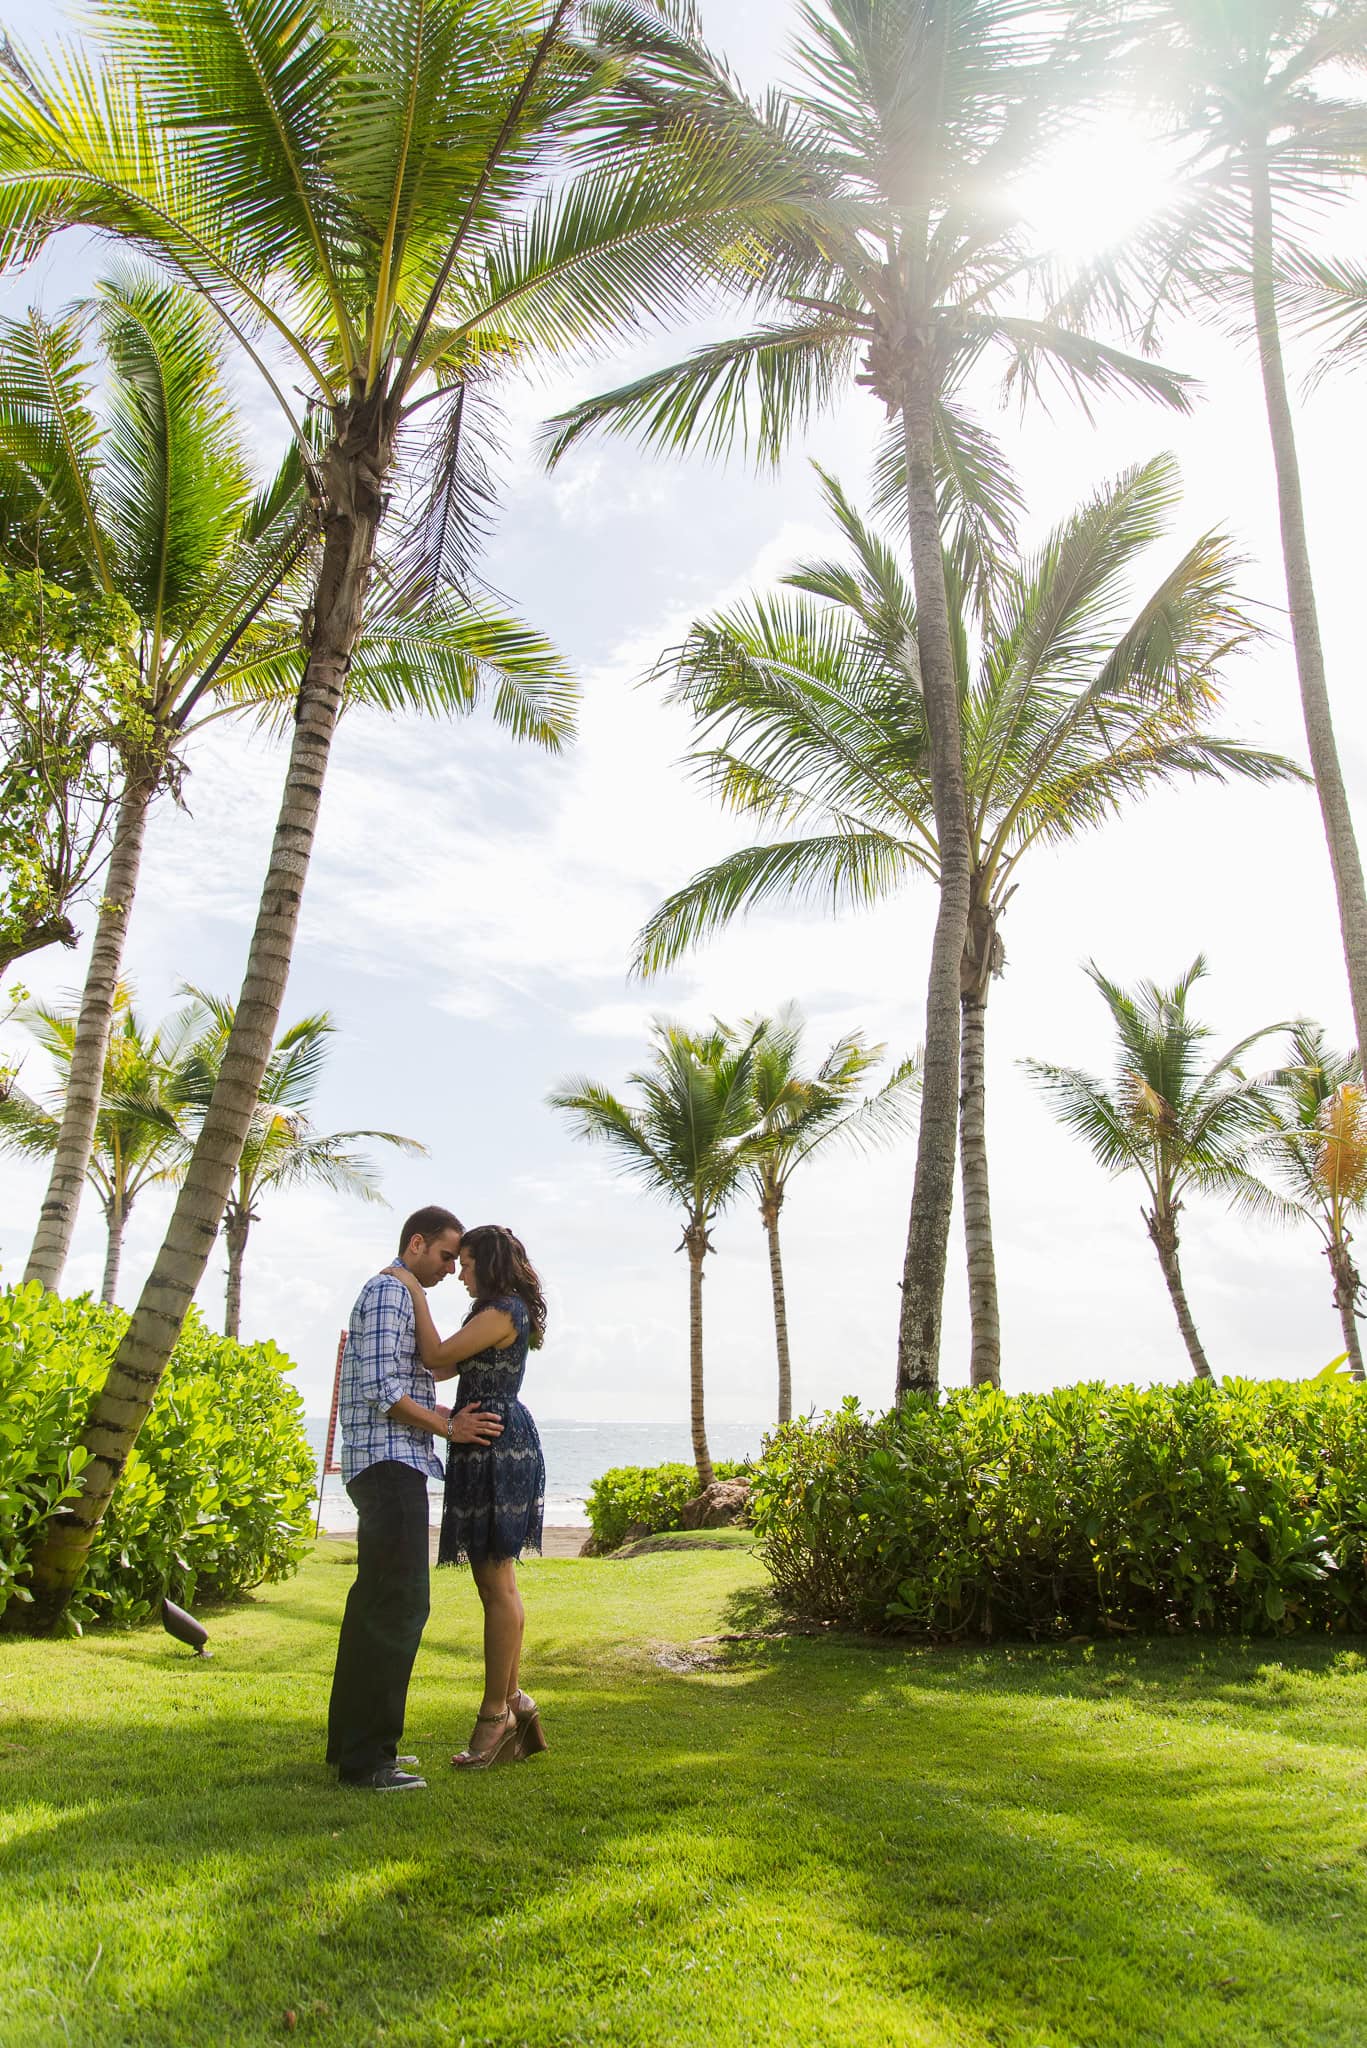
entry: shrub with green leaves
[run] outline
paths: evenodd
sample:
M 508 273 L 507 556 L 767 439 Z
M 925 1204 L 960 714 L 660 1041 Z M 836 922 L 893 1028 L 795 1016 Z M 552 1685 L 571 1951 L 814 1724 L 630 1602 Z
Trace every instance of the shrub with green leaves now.
M 586 1505 L 593 1536 L 600 1551 L 616 1550 L 627 1538 L 627 1530 L 634 1524 L 651 1534 L 683 1528 L 681 1513 L 685 1504 L 700 1494 L 697 1470 L 691 1463 L 665 1463 L 652 1467 L 621 1467 L 608 1469 L 593 1484 Z M 722 1461 L 713 1465 L 716 1479 L 749 1478 L 752 1470 L 746 1462 Z
M 863 1415 L 854 1401 L 821 1420 L 803 1419 L 778 1430 L 753 1476 L 751 1511 L 763 1554 L 782 1600 L 805 1613 L 855 1626 L 941 1638 L 1125 1633 L 1351 1631 L 1367 1629 L 1367 1389 L 1340 1379 L 1295 1383 L 1230 1380 L 1146 1388 L 1093 1384 L 1012 1398 L 989 1388 L 916 1403 L 879 1420 Z
M 192 1310 L 93 1546 L 89 1566 L 68 1615 L 77 1626 L 93 1620 L 130 1623 L 148 1616 L 166 1592 L 180 1602 L 226 1597 L 293 1572 L 304 1554 L 314 1485 L 314 1458 L 304 1432 L 300 1398 L 284 1377 L 291 1363 L 272 1343 L 244 1346 L 212 1333 Z M 82 1297 L 67 1301 L 30 1286 L 0 1291 L 0 1608 L 28 1599 L 22 1582 L 28 1550 L 45 1517 L 76 1493 L 85 1455 L 76 1440 L 128 1320 L 125 1313 Z

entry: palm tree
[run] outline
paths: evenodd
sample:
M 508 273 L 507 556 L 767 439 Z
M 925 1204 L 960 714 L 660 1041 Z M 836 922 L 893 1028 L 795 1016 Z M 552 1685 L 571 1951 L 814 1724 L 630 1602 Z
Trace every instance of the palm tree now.
M 1205 535 L 1133 607 L 1129 587 L 1138 558 L 1168 530 L 1178 485 L 1172 460 L 1163 457 L 1124 473 L 1060 524 L 1033 556 L 997 562 L 990 613 L 971 652 L 969 604 L 951 560 L 948 571 L 969 822 L 971 912 L 960 964 L 962 1118 L 960 1144 L 972 1316 L 972 1382 L 999 1380 L 1000 1333 L 986 1148 L 985 1031 L 990 982 L 1005 964 L 1000 925 L 1028 854 L 1097 828 L 1151 789 L 1180 777 L 1273 779 L 1298 773 L 1289 763 L 1209 730 L 1222 708 L 1224 671 L 1251 631 L 1234 593 L 1237 559 L 1221 536 Z M 732 918 L 775 897 L 856 906 L 883 900 L 920 873 L 938 880 L 940 864 L 923 704 L 902 660 L 918 614 L 896 554 L 827 479 L 826 498 L 847 547 L 847 558 L 805 564 L 784 580 L 799 595 L 757 600 L 697 624 L 661 667 L 673 679 L 669 695 L 694 710 L 704 744 L 693 758 L 701 775 L 729 807 L 783 832 L 705 868 L 659 906 L 638 940 L 637 967 L 653 975 Z
M 652 1029 L 653 1059 L 627 1078 L 643 1100 L 633 1105 L 583 1075 L 568 1079 L 547 1098 L 552 1107 L 567 1114 L 575 1136 L 609 1146 L 621 1171 L 682 1212 L 683 1233 L 679 1249 L 687 1251 L 689 1267 L 690 1409 L 692 1444 L 701 1489 L 711 1485 L 714 1476 L 705 1427 L 702 1291 L 704 1261 L 713 1247 L 709 1226 L 734 1198 L 751 1155 L 756 1116 L 753 1089 L 758 1033 L 743 1043 L 720 1027 L 698 1034 L 661 1020 Z
M 244 433 L 225 392 L 223 329 L 197 293 L 128 272 L 101 286 L 94 301 L 51 323 L 35 311 L 0 325 L 0 562 L 33 552 L 88 604 L 126 605 L 136 618 L 136 688 L 128 716 L 110 873 L 103 894 L 81 1006 L 59 1137 L 25 1278 L 56 1287 L 66 1258 L 100 1098 L 100 1078 L 151 803 L 159 790 L 177 786 L 188 741 L 201 727 L 232 712 L 276 715 L 292 706 L 299 662 L 299 608 L 314 546 L 303 467 L 295 453 L 259 495 L 250 488 Z M 417 615 L 391 600 L 371 613 L 348 678 L 348 701 L 452 712 L 469 708 L 482 664 L 554 676 L 555 657 L 528 629 L 483 607 L 445 599 Z M 92 328 L 102 344 L 93 361 L 87 344 Z
M 100 1300 L 115 1301 L 125 1230 L 136 1198 L 146 1186 L 170 1183 L 190 1153 L 190 1093 L 185 1024 L 178 1020 L 149 1029 L 136 1012 L 131 985 L 121 980 L 114 989 L 114 1026 L 106 1048 L 102 1095 L 86 1178 L 99 1197 L 107 1225 L 107 1251 Z M 31 1159 L 51 1157 L 59 1144 L 66 1081 L 55 1089 L 47 1107 L 15 1088 L 0 1102 L 0 1149 Z M 18 1015 L 62 1075 L 71 1075 L 78 1025 L 77 1012 L 31 1004 Z
M 1133 994 L 1108 980 L 1093 963 L 1086 970 L 1109 1008 L 1118 1038 L 1116 1070 L 1111 1089 L 1083 1071 L 1027 1060 L 1021 1064 L 1049 1095 L 1062 1124 L 1086 1141 L 1098 1161 L 1112 1176 L 1133 1170 L 1143 1179 L 1149 1203 L 1143 1212 L 1195 1376 L 1212 1377 L 1184 1289 L 1179 1256 L 1179 1219 L 1190 1192 L 1214 1191 L 1238 1200 L 1245 1192 L 1249 1151 L 1268 1122 L 1267 1084 L 1244 1076 L 1238 1063 L 1249 1048 L 1281 1025 L 1266 1025 L 1240 1041 L 1211 1066 L 1201 1067 L 1201 1047 L 1212 1032 L 1188 1012 L 1190 991 L 1208 970 L 1200 955 L 1170 990 L 1144 980 Z
M 1350 1222 L 1367 1208 L 1367 1099 L 1357 1056 L 1331 1050 L 1321 1026 L 1304 1020 L 1292 1026 L 1284 1062 L 1268 1091 L 1272 1132 L 1259 1144 L 1258 1153 L 1267 1159 L 1279 1191 L 1271 1209 L 1284 1220 L 1308 1220 L 1321 1236 L 1333 1281 L 1333 1302 L 1339 1313 L 1351 1374 L 1359 1382 L 1366 1377 L 1357 1320 L 1363 1284 L 1350 1248 L 1353 1241 Z
M 745 1027 L 744 1041 L 754 1043 L 753 1075 L 755 1126 L 753 1153 L 745 1172 L 756 1198 L 768 1245 L 778 1369 L 778 1423 L 788 1422 L 792 1412 L 790 1347 L 780 1241 L 780 1219 L 792 1175 L 816 1150 L 834 1139 L 865 1145 L 891 1136 L 905 1128 L 907 1110 L 919 1087 L 919 1058 L 903 1060 L 875 1094 L 859 1100 L 866 1077 L 882 1058 L 884 1046 L 867 1044 L 857 1031 L 834 1042 L 812 1074 L 802 1072 L 803 1014 L 791 1003 L 774 1017 Z
M 85 1431 L 83 1491 L 33 1555 L 34 1621 L 42 1627 L 68 1596 L 209 1257 L 277 1029 L 332 740 L 376 567 L 381 524 L 396 481 L 400 443 L 431 471 L 428 516 L 409 518 L 388 577 L 409 592 L 468 578 L 489 490 L 479 431 L 500 374 L 538 356 L 581 347 L 683 305 L 724 249 L 773 230 L 784 192 L 733 144 L 693 128 L 598 150 L 597 116 L 634 62 L 565 44 L 572 0 L 396 0 L 376 12 L 314 0 L 132 0 L 109 10 L 110 37 L 97 69 L 76 61 L 38 77 L 16 58 L 0 71 L 0 259 L 29 256 L 57 229 L 75 225 L 132 245 L 201 294 L 273 388 L 295 431 L 322 540 L 308 605 L 288 767 L 261 904 L 223 1066 L 161 1251 Z M 517 734 L 557 748 L 568 733 L 563 679 L 481 669 L 497 717 Z M 287 385 L 303 388 L 316 431 L 296 419 Z M 580 136 L 587 167 L 555 176 Z M 602 7 L 603 33 L 642 10 Z
M 1299 310 L 1313 319 L 1341 314 L 1355 327 L 1363 304 L 1353 268 L 1304 258 L 1304 237 L 1326 205 L 1358 189 L 1367 145 L 1367 104 L 1341 96 L 1341 78 L 1367 61 L 1367 7 L 1362 0 L 1147 0 L 1129 12 L 1137 28 L 1131 72 L 1135 92 L 1158 107 L 1170 134 L 1187 152 L 1186 184 L 1175 207 L 1166 209 L 1100 269 L 1095 288 L 1151 337 L 1164 307 L 1202 301 L 1225 323 L 1232 313 L 1256 339 L 1275 473 L 1288 604 L 1307 743 L 1329 850 L 1358 1042 L 1367 1044 L 1367 889 L 1335 737 L 1313 578 L 1294 422 L 1283 354 L 1279 305 L 1279 273 L 1289 272 L 1303 294 Z
M 959 1109 L 959 971 L 971 904 L 971 872 L 953 625 L 941 540 L 951 507 L 963 560 L 976 571 L 1009 524 L 1012 496 L 996 446 L 964 416 L 958 394 L 972 367 L 996 351 L 1027 391 L 1051 371 L 1073 390 L 1138 390 L 1184 406 L 1185 380 L 1026 313 L 1034 259 L 1013 191 L 1074 117 L 1112 40 L 1074 7 L 1021 0 L 815 0 L 801 9 L 800 92 L 755 110 L 699 59 L 683 86 L 718 133 L 795 165 L 806 202 L 767 245 L 739 244 L 734 269 L 770 317 L 758 328 L 576 407 L 556 422 L 552 461 L 589 429 L 612 427 L 669 450 L 700 442 L 717 453 L 741 436 L 768 460 L 857 375 L 883 404 L 892 423 L 889 465 L 900 486 L 910 539 L 917 633 L 898 652 L 905 689 L 923 700 L 940 903 L 929 971 L 920 1134 L 903 1282 L 897 1394 L 935 1389 Z
M 357 1140 L 377 1140 L 409 1154 L 426 1155 L 427 1148 L 417 1140 L 381 1130 L 357 1129 L 324 1134 L 315 1130 L 308 1116 L 337 1027 L 329 1012 L 321 1012 L 290 1024 L 277 1039 L 265 1072 L 224 1215 L 223 1231 L 228 1257 L 224 1331 L 234 1340 L 240 1335 L 242 1272 L 251 1226 L 259 1220 L 258 1204 L 267 1191 L 314 1184 L 370 1202 L 383 1202 L 371 1162 L 351 1148 Z M 191 1105 L 203 1115 L 211 1100 L 235 1017 L 231 1002 L 188 985 L 193 1004 L 179 1024 L 189 1046 L 187 1093 Z

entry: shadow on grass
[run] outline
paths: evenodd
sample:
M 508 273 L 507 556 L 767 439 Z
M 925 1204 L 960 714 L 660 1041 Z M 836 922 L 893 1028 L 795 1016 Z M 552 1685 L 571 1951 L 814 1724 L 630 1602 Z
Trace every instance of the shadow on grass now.
M 266 1651 L 243 1610 L 217 1672 L 145 1639 L 103 1644 L 88 1666 L 92 1707 L 13 1720 L 0 1750 L 0 1882 L 11 1955 L 48 1959 L 48 2003 L 35 1996 L 12 2048 L 49 2038 L 85 2048 L 235 2048 L 293 2036 L 332 2043 L 642 2043 L 946 2044 L 1022 2048 L 1348 2048 L 1364 2039 L 1361 1819 L 1344 1795 L 1343 1766 L 1363 1737 L 1343 1698 L 1325 1729 L 1313 1785 L 1287 1786 L 1266 1721 L 1344 1673 L 1342 1646 L 1138 1645 L 984 1652 L 794 1638 L 738 1645 L 717 1673 L 681 1678 L 613 1628 L 586 1643 L 552 1635 L 535 1668 L 553 1751 L 529 1767 L 471 1779 L 437 1771 L 429 1795 L 380 1800 L 335 1788 L 316 1759 L 338 1590 L 329 1572 L 272 1615 L 284 1638 Z M 410 1725 L 426 1754 L 473 1685 L 473 1615 L 447 1603 L 425 1647 Z M 573 1585 L 576 1598 L 615 1599 L 625 1571 L 662 1569 L 654 1558 Z M 734 1591 L 714 1627 L 774 1614 L 762 1593 Z

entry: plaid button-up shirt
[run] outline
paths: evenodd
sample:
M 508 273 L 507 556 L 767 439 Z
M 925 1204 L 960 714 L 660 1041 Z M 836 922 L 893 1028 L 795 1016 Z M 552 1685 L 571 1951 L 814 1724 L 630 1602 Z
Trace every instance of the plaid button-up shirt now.
M 339 1415 L 343 1436 L 342 1473 L 344 1485 L 373 1464 L 386 1461 L 405 1463 L 430 1477 L 441 1479 L 444 1470 L 430 1434 L 389 1417 L 387 1411 L 405 1396 L 426 1407 L 436 1406 L 435 1381 L 417 1358 L 414 1309 L 405 1285 L 391 1274 L 381 1273 L 366 1282 L 352 1310 L 339 1389 Z

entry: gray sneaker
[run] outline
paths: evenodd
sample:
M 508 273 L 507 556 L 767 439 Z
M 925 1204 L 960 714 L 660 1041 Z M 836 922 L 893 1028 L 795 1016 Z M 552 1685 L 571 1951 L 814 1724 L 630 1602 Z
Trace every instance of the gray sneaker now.
M 402 1792 L 427 1789 L 427 1783 L 423 1777 L 401 1770 L 396 1763 L 384 1763 L 370 1773 L 357 1777 L 341 1777 L 338 1782 L 348 1786 L 380 1792 Z

